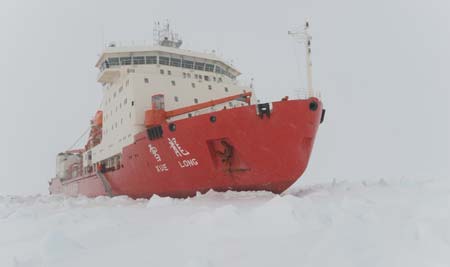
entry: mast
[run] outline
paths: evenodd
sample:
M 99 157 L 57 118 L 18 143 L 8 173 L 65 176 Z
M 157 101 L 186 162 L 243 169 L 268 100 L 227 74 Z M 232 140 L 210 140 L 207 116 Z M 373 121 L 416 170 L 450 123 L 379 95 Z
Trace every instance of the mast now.
M 153 33 L 153 37 L 155 44 L 156 45 L 168 47 L 179 48 L 182 44 L 183 42 L 179 35 L 177 34 L 171 29 L 169 21 L 164 22 L 166 23 L 160 24 L 159 22 L 155 22 L 154 27 Z
M 307 80 L 307 92 L 308 98 L 314 96 L 314 90 L 312 84 L 312 71 L 311 50 L 311 43 L 312 37 L 308 31 L 310 26 L 310 24 L 308 20 L 306 20 L 305 25 L 303 31 L 288 31 L 288 34 L 294 38 L 298 41 L 304 43 L 306 52 L 306 58 Z

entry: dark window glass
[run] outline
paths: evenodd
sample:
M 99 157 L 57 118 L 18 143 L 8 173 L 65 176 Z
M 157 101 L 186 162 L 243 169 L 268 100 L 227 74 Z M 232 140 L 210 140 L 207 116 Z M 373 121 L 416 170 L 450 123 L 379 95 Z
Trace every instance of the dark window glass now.
M 173 66 L 177 67 L 181 67 L 181 59 L 173 58 L 172 58 L 170 60 L 170 65 Z
M 205 71 L 212 72 L 214 71 L 214 65 L 212 64 L 206 64 L 205 67 Z
M 175 102 L 178 102 L 179 100 L 179 99 L 176 95 L 174 98 Z
M 210 80 L 209 76 L 206 76 L 205 74 L 204 79 L 205 81 L 209 81 Z
M 137 57 L 133 57 L 133 63 L 134 65 L 138 65 L 145 64 L 145 58 L 144 56 L 141 56 Z
M 144 82 L 147 83 L 149 83 L 149 79 L 148 78 L 144 78 Z
M 195 62 L 195 69 L 198 70 L 204 70 L 205 66 L 205 63 Z
M 187 60 L 183 60 L 182 63 L 182 67 L 184 68 L 193 69 L 194 62 L 192 61 Z
M 198 103 L 198 99 L 196 98 L 194 98 L 194 103 L 198 104 L 196 103 Z
M 164 70 L 162 69 L 160 69 L 160 74 L 164 74 Z
M 147 56 L 146 59 L 146 64 L 157 64 L 157 57 L 155 56 Z
M 222 69 L 218 66 L 216 66 L 215 71 L 217 73 L 222 73 Z
M 169 57 L 164 57 L 160 56 L 159 59 L 159 64 L 164 65 L 169 65 L 169 61 L 170 61 Z
M 120 65 L 119 60 L 119 58 L 109 58 L 108 61 L 109 65 L 112 66 Z
M 131 57 L 121 57 L 120 60 L 121 65 L 131 65 Z

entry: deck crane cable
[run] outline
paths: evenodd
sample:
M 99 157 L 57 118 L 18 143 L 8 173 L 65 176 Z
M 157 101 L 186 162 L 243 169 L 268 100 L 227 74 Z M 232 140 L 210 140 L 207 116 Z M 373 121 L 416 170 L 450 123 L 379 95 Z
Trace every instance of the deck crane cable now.
M 89 131 L 92 128 L 89 126 L 77 140 L 69 147 L 68 151 L 72 150 L 80 141 Z M 105 96 L 103 96 L 101 102 L 99 104 L 99 109 L 101 109 L 103 107 L 103 103 L 105 98 Z
M 67 150 L 68 151 L 72 150 L 80 141 L 89 131 L 91 127 L 88 127 L 83 133 Z

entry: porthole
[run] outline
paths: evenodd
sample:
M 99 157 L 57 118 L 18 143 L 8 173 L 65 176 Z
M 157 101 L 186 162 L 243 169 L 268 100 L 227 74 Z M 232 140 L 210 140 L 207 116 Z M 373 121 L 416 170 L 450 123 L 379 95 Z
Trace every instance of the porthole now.
M 176 125 L 174 123 L 170 123 L 168 126 L 169 130 L 173 132 L 176 130 Z
M 311 111 L 316 111 L 318 108 L 318 103 L 314 101 L 312 101 L 311 103 L 310 101 L 309 108 Z

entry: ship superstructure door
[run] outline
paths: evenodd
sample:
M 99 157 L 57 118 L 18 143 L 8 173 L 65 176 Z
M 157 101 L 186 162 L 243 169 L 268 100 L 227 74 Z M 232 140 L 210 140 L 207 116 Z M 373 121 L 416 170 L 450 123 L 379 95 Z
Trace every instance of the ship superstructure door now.
M 155 110 L 164 110 L 165 108 L 164 99 L 164 95 L 162 94 L 152 95 L 152 109 Z

